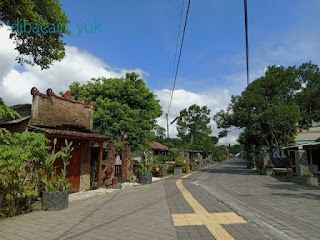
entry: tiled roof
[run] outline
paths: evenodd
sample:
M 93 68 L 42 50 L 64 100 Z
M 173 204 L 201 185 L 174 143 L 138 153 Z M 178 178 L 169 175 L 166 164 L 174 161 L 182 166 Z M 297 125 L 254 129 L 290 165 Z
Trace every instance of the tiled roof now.
M 3 124 L 15 124 L 21 122 L 25 120 L 27 120 L 31 118 L 31 116 L 27 116 L 13 120 L 2 120 L 0 121 L 0 125 Z
M 164 150 L 168 150 L 168 147 L 159 143 L 155 141 L 151 144 L 151 146 L 153 149 Z
M 67 138 L 72 139 L 80 139 L 96 141 L 108 141 L 112 139 L 108 136 L 93 132 L 82 132 L 66 130 L 61 130 L 46 128 L 38 127 L 34 126 L 30 126 L 27 128 L 31 131 L 42 133 L 49 137 Z

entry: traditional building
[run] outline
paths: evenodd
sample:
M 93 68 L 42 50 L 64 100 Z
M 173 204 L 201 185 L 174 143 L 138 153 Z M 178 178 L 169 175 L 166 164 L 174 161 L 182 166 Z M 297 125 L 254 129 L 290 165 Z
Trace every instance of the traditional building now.
M 11 107 L 21 114 L 22 119 L 13 120 L 0 123 L 0 127 L 4 127 L 13 132 L 22 132 L 26 130 L 42 133 L 53 142 L 52 139 L 57 138 L 56 150 L 58 151 L 64 148 L 65 144 L 65 140 L 72 141 L 74 149 L 71 154 L 70 164 L 67 167 L 67 176 L 72 186 L 69 193 L 90 190 L 90 178 L 91 168 L 90 161 L 91 153 L 90 149 L 93 141 L 99 146 L 98 173 L 98 185 L 102 187 L 102 178 L 103 170 L 102 165 L 104 148 L 103 143 L 110 145 L 110 151 L 109 158 L 114 158 L 114 153 L 112 152 L 113 142 L 110 137 L 98 133 L 93 130 L 93 108 L 92 104 L 86 105 L 83 100 L 79 101 L 73 100 L 68 90 L 63 96 L 56 96 L 51 89 L 47 90 L 46 94 L 42 94 L 35 87 L 30 90 L 33 97 L 32 105 L 18 105 Z

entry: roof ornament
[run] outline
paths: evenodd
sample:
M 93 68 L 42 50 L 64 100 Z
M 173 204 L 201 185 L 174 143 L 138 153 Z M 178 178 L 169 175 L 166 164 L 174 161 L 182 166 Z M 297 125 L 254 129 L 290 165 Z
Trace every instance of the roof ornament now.
M 55 95 L 52 89 L 50 88 L 48 88 L 46 92 L 47 95 L 50 96 L 55 96 Z
M 31 91 L 31 95 L 39 95 L 39 93 L 40 93 L 36 87 L 32 87 Z

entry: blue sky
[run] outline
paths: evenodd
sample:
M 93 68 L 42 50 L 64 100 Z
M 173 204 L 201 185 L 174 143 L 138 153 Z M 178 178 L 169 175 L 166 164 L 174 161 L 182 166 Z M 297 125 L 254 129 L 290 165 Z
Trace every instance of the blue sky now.
M 8 38 L 9 30 L 0 29 L 0 59 L 3 64 L 0 68 L 0 95 L 8 105 L 31 102 L 30 88 L 35 86 L 41 91 L 51 88 L 56 92 L 67 89 L 70 83 L 74 81 L 84 82 L 93 77 L 119 77 L 130 71 L 136 71 L 140 73 L 148 86 L 159 98 L 165 112 L 167 109 L 171 85 L 173 65 L 182 0 L 61 0 L 63 7 L 71 22 L 68 27 L 72 30 L 71 36 L 65 36 L 67 57 L 47 70 L 41 71 L 39 67 L 19 66 L 14 59 L 17 55 L 13 45 Z M 170 117 L 172 121 L 182 109 L 196 103 L 200 105 L 208 105 L 211 110 L 211 116 L 218 111 L 227 107 L 232 94 L 240 94 L 246 86 L 244 17 L 243 0 L 191 0 L 190 11 L 178 77 Z M 248 7 L 250 58 L 250 81 L 263 75 L 267 65 L 298 65 L 309 60 L 319 65 L 320 37 L 319 19 L 320 1 L 316 0 L 277 0 L 260 1 L 248 0 Z M 95 18 L 96 24 L 101 24 L 101 32 L 87 34 L 83 33 L 78 37 L 77 25 L 92 24 Z M 239 131 L 233 131 L 231 135 L 221 141 L 221 143 L 235 143 Z M 183 25 L 188 0 L 184 0 Z M 212 120 L 213 135 L 217 135 L 218 130 Z M 176 133 L 175 126 L 172 126 L 172 136 Z M 163 118 L 158 123 L 165 126 Z
M 123 68 L 141 68 L 150 75 L 145 78 L 150 89 L 158 89 L 170 87 L 178 27 L 182 0 L 132 1 L 102 1 L 94 0 L 89 2 L 85 0 L 75 1 L 63 0 L 62 4 L 71 22 L 71 28 L 78 32 L 76 25 L 84 23 L 89 24 L 96 18 L 96 22 L 102 24 L 101 28 L 102 32 L 93 34 L 82 34 L 78 39 L 75 33 L 65 39 L 67 43 L 85 50 L 104 60 L 112 67 Z M 245 70 L 245 50 L 243 0 L 231 0 L 227 1 L 217 0 L 192 0 L 177 85 L 177 89 L 181 88 L 192 91 L 204 91 L 214 88 L 225 88 L 227 83 L 225 77 Z M 276 42 L 281 46 L 281 38 L 297 30 L 314 31 L 319 28 L 319 5 L 318 1 L 282 0 L 256 1 L 248 0 L 250 59 L 250 68 L 254 72 L 256 68 L 263 68 L 259 62 L 261 47 L 267 48 L 268 40 Z M 278 60 L 267 64 L 300 64 L 300 61 L 285 59 L 285 55 Z M 242 88 L 245 81 L 245 73 L 242 81 L 238 83 Z M 271 51 L 277 48 L 277 43 L 273 43 Z M 306 55 L 304 60 L 314 60 Z M 187 0 L 184 4 L 184 14 L 186 10 Z M 240 93 L 236 89 L 234 93 Z

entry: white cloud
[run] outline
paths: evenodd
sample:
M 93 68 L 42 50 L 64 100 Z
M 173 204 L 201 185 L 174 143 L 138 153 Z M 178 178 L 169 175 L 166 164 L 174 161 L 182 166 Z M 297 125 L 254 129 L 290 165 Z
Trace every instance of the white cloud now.
M 147 73 L 140 69 L 120 69 L 112 68 L 106 64 L 103 60 L 87 52 L 72 46 L 66 46 L 66 57 L 61 62 L 57 62 L 46 70 L 42 70 L 37 66 L 32 66 L 26 65 L 22 68 L 17 68 L 18 65 L 14 58 L 19 54 L 14 48 L 13 41 L 9 39 L 9 31 L 4 27 L 0 29 L 0 59 L 1 63 L 0 70 L 0 95 L 6 104 L 10 105 L 26 103 L 31 103 L 32 99 L 30 92 L 31 88 L 35 86 L 44 94 L 47 88 L 52 88 L 57 95 L 60 90 L 65 91 L 71 83 L 75 81 L 82 83 L 94 77 L 101 77 L 103 76 L 107 78 L 124 76 L 126 72 L 133 71 L 140 73 L 142 76 L 147 76 Z M 230 101 L 231 93 L 226 89 L 219 91 L 215 91 L 205 94 L 201 94 L 180 89 L 174 92 L 169 118 L 171 122 L 179 114 L 181 110 L 190 106 L 195 103 L 201 106 L 207 105 L 211 111 L 211 117 L 220 110 L 226 108 Z M 161 90 L 155 90 L 155 93 L 158 97 L 163 108 L 166 113 L 169 102 L 170 91 L 166 89 Z M 235 130 L 226 137 L 220 140 L 220 144 L 236 143 L 237 135 Z M 219 131 L 212 119 L 211 124 L 213 135 L 217 136 Z M 176 123 L 170 126 L 171 131 L 170 136 L 177 136 Z M 159 124 L 165 128 L 166 122 L 164 118 L 160 118 Z
M 169 122 L 173 121 L 179 115 L 181 110 L 190 106 L 194 104 L 201 106 L 207 105 L 211 111 L 210 115 L 211 119 L 212 119 L 213 115 L 222 109 L 226 109 L 230 102 L 231 96 L 229 90 L 225 89 L 221 91 L 217 92 L 213 91 L 206 94 L 200 94 L 180 89 L 174 91 L 172 103 L 169 116 Z M 170 91 L 166 89 L 161 90 L 156 90 L 155 93 L 160 101 L 161 106 L 162 105 L 165 114 L 168 110 Z M 224 138 L 219 140 L 219 144 L 237 144 L 236 140 L 240 131 L 236 130 L 231 132 L 228 136 Z M 176 137 L 177 133 L 176 122 L 169 126 L 170 128 L 169 132 L 171 137 Z M 219 131 L 214 121 L 211 120 L 212 135 L 217 136 Z M 166 120 L 164 117 L 160 117 L 157 123 L 166 129 Z
M 60 90 L 65 91 L 72 82 L 76 81 L 83 83 L 92 78 L 105 77 L 107 78 L 120 77 L 124 76 L 126 72 L 134 71 L 140 74 L 143 78 L 146 74 L 142 69 L 116 69 L 109 66 L 101 59 L 96 57 L 92 54 L 72 46 L 66 46 L 66 56 L 62 61 L 54 63 L 49 69 L 43 70 L 39 67 L 26 65 L 24 67 L 24 71 L 19 71 L 14 68 L 18 65 L 14 58 L 19 54 L 14 49 L 13 41 L 9 39 L 9 32 L 5 26 L 0 29 L 0 56 L 1 67 L 0 65 L 0 95 L 8 106 L 9 105 L 24 103 L 30 103 L 32 99 L 30 93 L 31 87 L 37 87 L 39 91 L 45 93 L 46 89 L 51 88 L 57 95 Z

